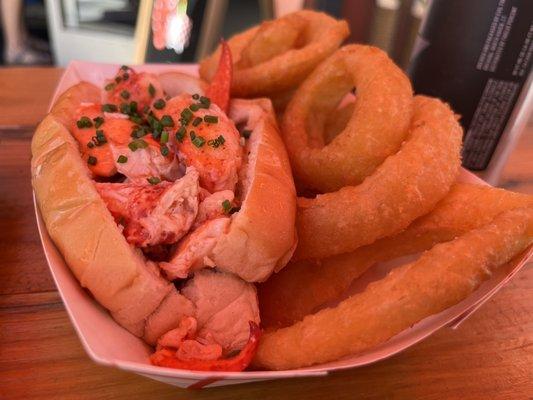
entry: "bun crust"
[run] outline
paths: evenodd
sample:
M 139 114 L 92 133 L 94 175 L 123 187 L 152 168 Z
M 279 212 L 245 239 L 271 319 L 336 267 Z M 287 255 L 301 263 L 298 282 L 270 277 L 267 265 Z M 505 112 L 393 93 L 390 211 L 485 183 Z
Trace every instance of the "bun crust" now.
M 295 226 L 296 208 L 296 194 L 288 157 L 277 127 L 275 116 L 270 100 L 265 98 L 252 100 L 236 99 L 230 103 L 230 118 L 238 124 L 246 123 L 246 127 L 252 131 L 245 147 L 244 162 L 241 170 L 237 195 L 243 202 L 240 211 L 233 215 L 229 230 L 217 243 L 213 252 L 213 258 L 218 269 L 233 273 L 250 282 L 258 282 L 266 280 L 272 273 L 284 267 L 292 255 L 297 243 Z
M 93 96 L 95 92 L 84 82 L 69 89 L 59 99 L 49 115 L 38 126 L 32 141 L 32 182 L 40 210 L 48 232 L 81 285 L 89 290 L 100 304 L 109 310 L 118 322 L 136 335 L 142 335 L 144 331 L 144 321 L 158 306 L 167 293 L 172 289 L 172 285 L 160 276 L 154 264 L 145 262 L 139 252 L 128 244 L 95 188 L 89 171 L 80 155 L 77 144 L 63 123 L 70 124 L 69 117 L 80 102 L 100 101 Z

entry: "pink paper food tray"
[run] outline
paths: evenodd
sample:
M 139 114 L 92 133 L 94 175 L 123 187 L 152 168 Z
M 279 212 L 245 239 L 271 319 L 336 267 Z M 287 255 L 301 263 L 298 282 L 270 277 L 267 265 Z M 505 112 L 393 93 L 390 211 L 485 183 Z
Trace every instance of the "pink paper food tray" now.
M 533 253 L 532 248 L 517 262 L 502 269 L 468 298 L 460 303 L 440 313 L 427 318 L 398 334 L 385 343 L 367 352 L 329 363 L 296 370 L 279 371 L 213 372 L 200 372 L 169 369 L 150 365 L 148 358 L 151 350 L 144 342 L 121 327 L 111 318 L 107 311 L 97 304 L 80 285 L 71 272 L 50 238 L 36 205 L 36 216 L 43 247 L 51 272 L 70 318 L 83 345 L 89 356 L 97 363 L 129 371 L 179 387 L 193 387 L 218 386 L 283 378 L 317 376 L 325 375 L 331 371 L 356 367 L 366 365 L 392 356 L 422 340 L 441 328 L 447 326 L 455 327 L 475 311 L 505 284 L 527 261 Z M 69 64 L 55 92 L 51 105 L 60 94 L 79 81 L 88 81 L 101 87 L 105 79 L 113 76 L 117 69 L 117 65 L 80 62 L 75 61 Z M 156 73 L 174 70 L 197 75 L 197 65 L 142 65 L 134 68 L 140 71 L 148 71 Z M 363 278 L 370 281 L 385 273 L 394 266 L 394 262 L 379 265 L 369 271 Z M 479 179 L 469 172 L 463 170 L 459 179 L 463 182 L 482 183 Z

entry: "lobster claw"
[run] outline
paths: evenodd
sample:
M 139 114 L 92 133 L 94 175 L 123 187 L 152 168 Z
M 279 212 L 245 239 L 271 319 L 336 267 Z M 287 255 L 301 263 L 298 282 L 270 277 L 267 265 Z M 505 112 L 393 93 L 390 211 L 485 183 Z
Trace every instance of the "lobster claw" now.
M 226 113 L 227 113 L 229 108 L 230 94 L 233 70 L 232 57 L 230 49 L 226 41 L 221 40 L 221 53 L 218 67 L 209 86 L 206 91 L 206 96 L 210 98 L 213 103 L 214 103 Z
M 186 360 L 180 359 L 175 356 L 175 350 L 165 347 L 155 352 L 150 358 L 152 364 L 159 366 L 178 369 L 202 371 L 223 371 L 238 372 L 244 370 L 250 363 L 255 354 L 261 333 L 259 326 L 254 322 L 250 320 L 250 334 L 248 342 L 238 354 L 232 357 L 213 360 L 188 359 Z

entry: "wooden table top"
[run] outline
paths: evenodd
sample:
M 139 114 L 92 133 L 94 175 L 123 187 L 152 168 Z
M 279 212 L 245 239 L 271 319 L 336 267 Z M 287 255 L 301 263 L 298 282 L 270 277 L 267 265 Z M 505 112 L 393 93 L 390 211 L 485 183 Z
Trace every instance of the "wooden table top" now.
M 129 373 L 94 364 L 85 353 L 70 323 L 48 269 L 41 247 L 34 216 L 30 182 L 30 141 L 34 128 L 43 117 L 54 88 L 61 74 L 61 69 L 0 69 L 0 244 L 0 399 L 61 398 L 129 399 L 134 398 L 171 399 L 297 398 L 314 399 L 334 398 L 343 399 L 416 399 L 531 399 L 533 388 L 533 271 L 531 262 L 506 286 L 457 330 L 443 329 L 421 343 L 390 359 L 365 367 L 334 373 L 326 377 L 273 381 L 192 391 L 177 388 Z M 501 187 L 533 194 L 533 125 L 524 133 L 503 174 Z

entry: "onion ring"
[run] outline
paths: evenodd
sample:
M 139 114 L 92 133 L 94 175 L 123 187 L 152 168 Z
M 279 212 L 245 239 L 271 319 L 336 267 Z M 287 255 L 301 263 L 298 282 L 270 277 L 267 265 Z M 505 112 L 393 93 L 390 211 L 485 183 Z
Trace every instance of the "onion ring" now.
M 282 129 L 295 176 L 303 185 L 322 192 L 330 192 L 345 186 L 359 184 L 369 175 L 389 156 L 397 151 L 407 135 L 412 113 L 412 90 L 409 80 L 405 75 L 383 51 L 371 46 L 349 45 L 340 49 L 317 67 L 298 89 L 288 106 L 284 115 Z M 344 130 L 325 146 L 324 129 L 327 119 L 336 114 L 336 106 L 355 85 L 357 93 L 354 108 L 349 121 Z
M 323 13 L 307 10 L 302 10 L 272 21 L 268 21 L 236 35 L 229 39 L 228 44 L 232 52 L 235 71 L 232 84 L 232 96 L 237 97 L 255 97 L 284 92 L 294 88 L 305 79 L 308 74 L 323 60 L 334 52 L 349 34 L 348 24 L 344 21 L 338 21 Z M 220 54 L 220 46 L 215 52 L 200 63 L 200 76 L 209 82 L 214 75 Z
M 360 185 L 343 187 L 336 192 L 320 195 L 313 199 L 299 198 L 297 223 L 299 242 L 294 259 L 321 258 L 348 252 L 405 229 L 415 219 L 429 212 L 446 194 L 455 180 L 459 171 L 462 130 L 450 108 L 439 100 L 421 96 L 416 96 L 414 102 L 414 113 L 408 138 L 399 151 L 385 160 L 381 166 Z
M 253 362 L 255 366 L 276 370 L 296 368 L 333 360 L 363 351 L 383 342 L 426 317 L 437 313 L 465 299 L 500 267 L 533 243 L 533 208 L 520 208 L 502 213 L 490 223 L 480 228 L 468 232 L 452 241 L 436 245 L 414 262 L 395 269 L 384 278 L 371 284 L 362 292 L 343 301 L 335 308 L 325 309 L 307 317 L 292 326 L 264 334 Z
M 258 294 L 263 326 L 267 328 L 288 326 L 302 319 L 322 305 L 336 300 L 349 288 L 353 281 L 376 263 L 390 260 L 395 258 L 428 250 L 436 244 L 452 240 L 456 237 L 486 224 L 502 212 L 521 207 L 533 207 L 533 196 L 504 190 L 487 186 L 466 184 L 455 184 L 445 198 L 440 201 L 432 212 L 416 220 L 405 230 L 393 236 L 387 237 L 351 252 L 314 261 L 306 260 L 291 263 L 264 283 L 258 285 Z

